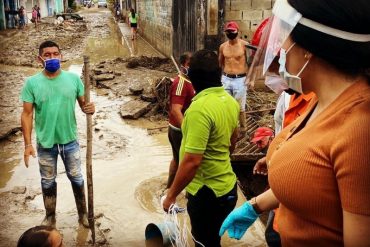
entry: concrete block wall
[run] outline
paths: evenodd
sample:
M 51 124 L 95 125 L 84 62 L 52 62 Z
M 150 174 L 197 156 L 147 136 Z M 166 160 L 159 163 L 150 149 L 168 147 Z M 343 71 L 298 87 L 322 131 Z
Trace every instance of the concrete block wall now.
M 225 22 L 230 21 L 235 21 L 238 23 L 240 30 L 240 37 L 244 38 L 246 34 L 247 40 L 251 40 L 254 32 L 263 19 L 271 16 L 271 11 L 275 0 L 225 0 Z
M 167 56 L 171 56 L 172 52 L 172 4 L 172 0 L 137 0 L 137 11 L 139 14 L 139 33 L 152 45 L 158 50 L 162 53 Z

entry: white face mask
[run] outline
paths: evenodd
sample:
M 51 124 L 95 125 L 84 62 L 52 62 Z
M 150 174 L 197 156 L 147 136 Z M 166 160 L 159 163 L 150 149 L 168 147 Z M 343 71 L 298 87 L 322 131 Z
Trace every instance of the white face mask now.
M 286 82 L 281 76 L 275 75 L 266 75 L 265 80 L 265 85 L 269 87 L 269 88 L 277 94 L 280 95 L 283 91 L 288 89 L 289 88 Z
M 181 66 L 181 70 L 183 74 L 187 76 L 188 74 L 188 69 L 189 67 L 188 66 L 186 67 L 182 65 Z
M 286 67 L 286 55 L 292 48 L 295 44 L 294 42 L 288 49 L 286 52 L 285 49 L 281 48 L 280 51 L 280 57 L 278 61 L 280 66 L 279 67 L 279 72 L 280 76 L 284 79 L 289 89 L 291 89 L 296 92 L 302 94 L 302 87 L 301 78 L 298 76 L 301 74 L 308 64 L 310 60 L 307 61 L 297 75 L 292 75 L 287 72 Z

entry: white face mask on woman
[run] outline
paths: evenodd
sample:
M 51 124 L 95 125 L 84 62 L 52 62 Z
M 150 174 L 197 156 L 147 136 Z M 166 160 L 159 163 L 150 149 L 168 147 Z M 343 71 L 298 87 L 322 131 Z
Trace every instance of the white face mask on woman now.
M 277 94 L 280 95 L 283 91 L 288 89 L 289 88 L 286 82 L 281 76 L 277 75 L 273 74 L 275 75 L 266 75 L 265 80 L 265 85 L 269 87 L 269 88 Z
M 286 64 L 286 55 L 292 48 L 295 44 L 294 42 L 286 51 L 282 47 L 280 50 L 280 57 L 278 61 L 280 66 L 279 67 L 279 73 L 280 75 L 286 83 L 288 88 L 291 89 L 296 92 L 301 94 L 302 92 L 302 85 L 300 75 L 309 63 L 310 59 L 307 60 L 307 61 L 297 75 L 291 75 L 288 71 L 287 73 Z

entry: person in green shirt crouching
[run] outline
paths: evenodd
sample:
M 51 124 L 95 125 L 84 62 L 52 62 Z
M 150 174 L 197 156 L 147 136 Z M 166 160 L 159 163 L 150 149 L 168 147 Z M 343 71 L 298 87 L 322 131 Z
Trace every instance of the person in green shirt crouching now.
M 74 195 L 80 223 L 88 227 L 86 204 L 84 188 L 84 180 L 81 171 L 81 165 L 80 150 L 77 135 L 77 127 L 75 113 L 75 104 L 77 100 L 82 111 L 86 114 L 92 114 L 96 111 L 93 103 L 86 103 L 84 96 L 84 86 L 78 75 L 60 69 L 60 63 L 62 56 L 58 45 L 52 41 L 45 41 L 40 45 L 38 60 L 43 65 L 44 70 L 26 79 L 24 86 L 21 93 L 21 98 L 23 102 L 23 111 L 21 116 L 22 130 L 25 143 L 24 160 L 27 168 L 30 154 L 35 158 L 35 150 L 31 140 L 31 136 L 33 125 L 33 116 L 35 113 L 35 124 L 38 159 L 41 177 L 41 183 L 46 216 L 41 224 L 55 227 L 56 220 L 55 214 L 57 191 L 57 184 L 55 180 L 57 173 L 57 164 L 58 154 L 62 158 L 68 178 L 71 182 Z
M 235 207 L 237 199 L 236 176 L 231 167 L 230 154 L 234 149 L 238 134 L 238 123 L 240 107 L 236 100 L 225 91 L 221 82 L 221 69 L 218 63 L 218 57 L 212 50 L 199 50 L 191 57 L 188 75 L 196 92 L 191 104 L 185 113 L 181 128 L 183 136 L 180 151 L 180 164 L 173 183 L 168 192 L 163 202 L 163 210 L 168 211 L 169 207 L 176 202 L 177 195 L 186 187 L 188 200 L 187 207 L 191 222 L 192 232 L 195 239 L 203 245 L 215 247 L 220 246 L 219 230 L 228 213 Z M 196 246 L 201 246 L 198 242 L 194 242 Z

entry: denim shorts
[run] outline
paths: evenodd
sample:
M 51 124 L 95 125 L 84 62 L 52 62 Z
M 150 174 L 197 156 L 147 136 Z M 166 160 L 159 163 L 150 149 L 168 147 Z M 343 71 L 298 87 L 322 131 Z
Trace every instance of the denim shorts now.
M 240 106 L 240 111 L 243 112 L 245 111 L 247 89 L 245 85 L 246 77 L 234 78 L 230 78 L 222 74 L 221 81 L 225 90 L 232 96 L 237 100 Z

